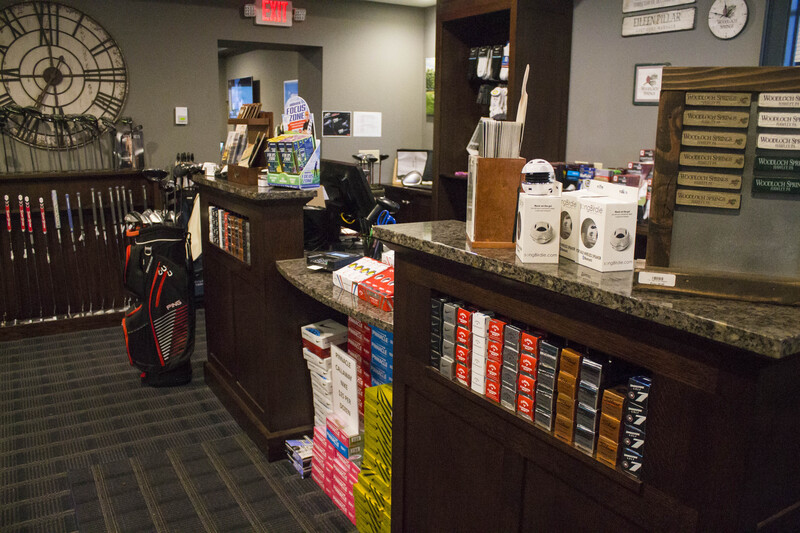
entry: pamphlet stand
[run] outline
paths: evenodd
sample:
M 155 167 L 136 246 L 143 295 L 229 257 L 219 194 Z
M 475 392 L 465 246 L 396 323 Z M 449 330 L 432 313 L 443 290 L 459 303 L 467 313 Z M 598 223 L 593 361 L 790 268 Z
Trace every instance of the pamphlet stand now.
M 517 197 L 519 185 L 522 179 L 521 172 L 525 162 L 525 158 L 485 158 L 471 155 L 469 163 L 469 172 L 467 188 L 467 236 L 472 248 L 514 248 L 513 236 Z
M 243 124 L 247 125 L 247 131 L 248 143 L 254 143 L 260 133 L 268 139 L 274 136 L 273 113 L 261 111 L 257 118 L 239 119 L 228 119 L 228 125 L 238 125 Z M 259 174 L 265 163 L 265 158 L 261 149 L 261 154 L 255 156 L 252 162 L 252 166 L 243 166 L 232 164 L 228 164 L 228 181 L 239 184 L 246 185 L 258 185 Z
M 320 185 L 319 167 L 320 165 L 320 144 L 318 140 L 315 140 L 316 147 L 312 155 L 305 165 L 301 173 L 297 174 L 281 173 L 262 173 L 262 176 L 258 179 L 259 185 L 263 185 L 276 186 L 300 189 L 314 188 Z

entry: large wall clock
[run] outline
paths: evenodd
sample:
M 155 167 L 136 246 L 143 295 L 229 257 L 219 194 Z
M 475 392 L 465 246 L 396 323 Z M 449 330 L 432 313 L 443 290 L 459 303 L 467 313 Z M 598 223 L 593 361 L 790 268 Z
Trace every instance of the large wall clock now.
M 128 87 L 127 68 L 121 51 L 109 34 L 92 18 L 76 9 L 56 2 L 36 1 L 15 4 L 0 10 L 0 110 L 7 118 L 7 133 L 31 146 L 49 149 L 64 149 L 85 144 L 104 131 L 107 124 L 119 118 L 127 97 Z

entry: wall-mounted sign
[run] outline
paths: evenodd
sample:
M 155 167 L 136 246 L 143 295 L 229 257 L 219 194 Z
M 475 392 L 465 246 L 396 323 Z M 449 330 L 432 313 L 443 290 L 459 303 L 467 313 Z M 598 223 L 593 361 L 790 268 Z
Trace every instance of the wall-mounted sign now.
M 623 17 L 622 34 L 623 37 L 689 30 L 694 29 L 695 21 L 696 8 L 685 9 L 666 11 L 642 15 Z
M 252 4 L 246 4 L 244 7 L 244 17 L 254 17 L 256 25 L 264 25 L 286 27 L 291 27 L 293 20 L 293 9 L 291 1 L 281 0 L 259 0 Z
M 697 146 L 721 148 L 729 148 L 740 149 L 745 147 L 746 143 L 746 134 L 729 132 L 717 131 L 684 130 L 682 133 L 682 144 L 688 146 Z
M 702 152 L 681 152 L 680 157 L 680 165 L 740 169 L 744 167 L 744 154 L 738 154 L 718 153 Z
M 635 65 L 633 105 L 658 105 L 660 96 L 663 67 L 669 66 L 669 63 L 661 63 L 657 64 L 639 64 Z
M 800 158 L 786 157 L 780 157 L 757 155 L 754 162 L 754 170 L 764 170 L 788 172 L 800 172 Z
M 784 128 L 800 128 L 800 113 L 786 112 L 760 112 L 758 116 L 758 127 Z
M 749 113 L 745 112 L 729 111 L 717 111 L 689 109 L 684 111 L 683 120 L 684 125 L 699 126 L 721 127 L 746 128 L 749 123 Z
M 722 106 L 745 107 L 750 105 L 751 99 L 751 95 L 747 93 L 705 92 L 687 92 L 685 99 L 687 105 L 704 106 Z
M 701 207 L 706 207 L 728 209 L 740 209 L 741 195 L 737 193 L 707 191 L 683 189 L 678 189 L 676 195 L 676 204 L 679 205 Z
M 695 3 L 695 0 L 623 0 L 623 13 L 628 13 L 663 8 Z
M 704 188 L 727 189 L 737 190 L 741 188 L 742 180 L 741 175 L 718 173 L 699 172 L 687 171 L 679 171 L 677 179 L 678 185 Z
M 764 192 L 788 194 L 800 194 L 800 179 L 796 178 L 769 178 L 755 177 L 753 183 L 752 189 L 754 193 L 759 192 Z
M 800 149 L 800 135 L 776 134 L 762 133 L 758 135 L 757 144 L 757 148 L 777 150 L 796 150 Z
M 800 108 L 800 93 L 761 93 L 759 96 L 759 106 L 762 107 L 789 108 Z

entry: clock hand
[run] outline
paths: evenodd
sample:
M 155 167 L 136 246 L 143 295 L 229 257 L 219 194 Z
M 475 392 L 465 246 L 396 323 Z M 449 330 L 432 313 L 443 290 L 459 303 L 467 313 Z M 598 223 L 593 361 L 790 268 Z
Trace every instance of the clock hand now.
M 49 90 L 52 85 L 53 87 L 53 78 L 47 80 L 47 82 L 41 93 L 35 102 L 35 108 L 38 109 L 40 108 L 43 102 L 44 98 L 46 94 Z M 56 70 L 60 66 L 64 59 L 63 55 L 59 57 L 58 63 L 55 65 Z

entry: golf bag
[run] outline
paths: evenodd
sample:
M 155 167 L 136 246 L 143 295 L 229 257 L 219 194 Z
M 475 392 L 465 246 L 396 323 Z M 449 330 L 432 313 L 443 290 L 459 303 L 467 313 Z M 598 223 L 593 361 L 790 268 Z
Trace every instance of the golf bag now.
M 130 230 L 126 234 L 134 241 L 127 246 L 123 277 L 124 285 L 137 298 L 127 311 L 122 323 L 130 363 L 141 371 L 142 384 L 156 387 L 186 384 L 191 381 L 191 357 L 194 346 L 195 318 L 191 248 L 189 235 L 184 228 L 163 224 L 157 224 Z

